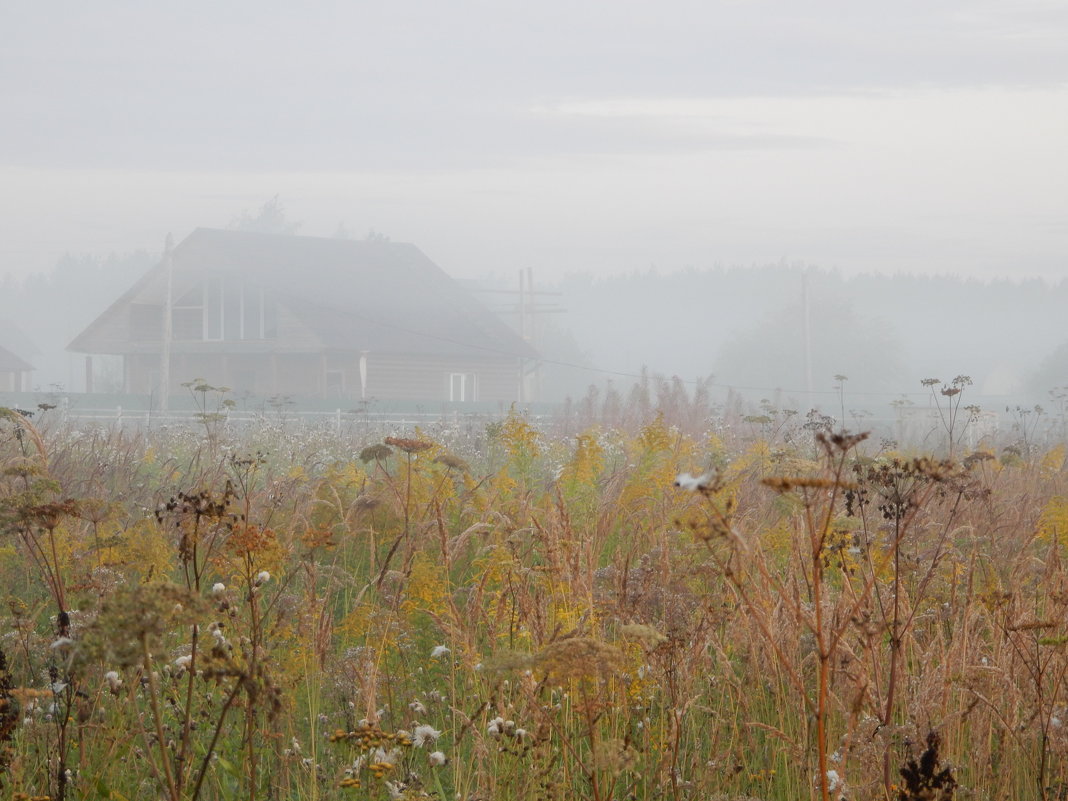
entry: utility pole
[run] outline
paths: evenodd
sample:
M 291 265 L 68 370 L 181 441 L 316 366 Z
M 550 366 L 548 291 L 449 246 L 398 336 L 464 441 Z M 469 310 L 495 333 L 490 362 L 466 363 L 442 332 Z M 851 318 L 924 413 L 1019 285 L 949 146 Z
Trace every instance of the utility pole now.
M 527 291 L 526 295 L 527 301 L 525 312 L 528 318 L 526 326 L 527 335 L 526 339 L 532 346 L 536 348 L 534 344 L 538 339 L 536 327 L 537 323 L 535 316 L 534 299 L 535 292 L 534 287 L 533 268 L 528 266 L 526 271 L 527 275 Z M 540 364 L 535 362 L 531 376 L 530 395 L 534 398 L 540 398 Z
M 172 325 L 173 287 L 173 238 L 169 232 L 165 241 L 163 260 L 166 281 L 165 300 L 163 311 L 160 374 L 160 391 L 159 410 L 165 413 L 168 409 L 169 403 L 171 346 L 173 335 Z
M 808 272 L 807 267 L 802 273 L 802 300 L 803 322 L 803 337 L 805 380 L 807 399 L 807 404 L 810 411 L 813 407 L 813 390 L 812 367 L 811 340 L 810 304 L 809 295 Z
M 526 300 L 524 276 L 524 271 L 521 267 L 519 271 L 519 288 L 518 303 L 520 335 L 524 342 L 529 342 L 527 329 Z M 520 355 L 519 360 L 518 391 L 518 400 L 520 404 L 526 402 L 526 371 L 525 358 Z
M 518 317 L 518 330 L 521 338 L 537 350 L 538 334 L 537 317 L 542 314 L 563 313 L 566 309 L 554 304 L 540 304 L 537 298 L 549 296 L 561 297 L 564 293 L 557 291 L 534 290 L 533 267 L 519 268 L 519 290 L 483 289 L 471 289 L 480 294 L 502 294 L 516 297 L 516 304 L 490 309 L 500 314 L 515 313 Z M 528 393 L 526 376 L 528 359 L 519 357 L 519 379 L 518 396 L 520 403 L 537 396 L 540 385 L 540 379 L 536 359 L 532 370 L 534 378 L 533 383 Z

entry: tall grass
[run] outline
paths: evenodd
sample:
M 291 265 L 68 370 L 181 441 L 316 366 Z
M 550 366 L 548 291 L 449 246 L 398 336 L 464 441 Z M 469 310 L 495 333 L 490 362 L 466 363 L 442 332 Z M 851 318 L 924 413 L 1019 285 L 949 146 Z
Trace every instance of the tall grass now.
M 0 578 L 8 589 L 0 643 L 0 777 L 7 797 L 221 799 L 457 798 L 468 799 L 759 799 L 1068 798 L 1068 570 L 1068 475 L 1063 442 L 1003 450 L 994 442 L 949 462 L 828 429 L 823 416 L 755 423 L 700 416 L 698 403 L 639 387 L 629 399 L 614 398 L 606 421 L 592 402 L 543 427 L 515 412 L 489 426 L 382 432 L 366 439 L 281 424 L 238 436 L 231 431 L 78 429 L 5 411 L 0 424 Z

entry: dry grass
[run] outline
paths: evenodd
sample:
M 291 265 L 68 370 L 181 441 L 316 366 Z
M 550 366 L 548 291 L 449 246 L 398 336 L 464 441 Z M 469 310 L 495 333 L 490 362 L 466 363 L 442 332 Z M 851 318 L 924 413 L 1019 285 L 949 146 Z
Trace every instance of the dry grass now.
M 0 717 L 4 793 L 13 797 L 219 799 L 447 798 L 478 799 L 1056 799 L 1068 797 L 1068 570 L 1068 478 L 1063 444 L 941 461 L 811 429 L 701 423 L 693 406 L 678 429 L 640 393 L 613 406 L 615 427 L 598 427 L 593 408 L 571 412 L 587 426 L 578 436 L 512 416 L 486 428 L 389 433 L 358 441 L 324 431 L 267 429 L 247 434 L 171 430 L 146 434 L 0 419 L 0 577 L 6 584 Z M 683 470 L 702 476 L 688 491 L 673 484 Z M 938 760 L 923 756 L 932 732 L 938 738 Z

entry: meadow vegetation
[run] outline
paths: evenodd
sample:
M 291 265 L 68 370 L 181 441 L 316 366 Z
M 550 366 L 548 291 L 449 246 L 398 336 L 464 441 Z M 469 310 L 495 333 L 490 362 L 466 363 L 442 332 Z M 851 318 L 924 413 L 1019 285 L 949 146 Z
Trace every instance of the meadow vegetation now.
M 949 424 L 944 449 L 922 454 L 892 441 L 840 431 L 831 417 L 766 410 L 759 416 L 708 416 L 704 400 L 665 386 L 659 396 L 574 406 L 557 419 L 534 421 L 514 410 L 502 419 L 444 422 L 426 430 L 318 429 L 267 417 L 254 429 L 236 430 L 213 418 L 201 428 L 77 428 L 51 415 L 0 410 L 0 574 L 5 600 L 0 626 L 0 778 L 4 797 L 22 799 L 390 799 L 764 799 L 1062 799 L 1068 797 L 1068 470 L 1064 443 L 1047 435 L 968 447 Z

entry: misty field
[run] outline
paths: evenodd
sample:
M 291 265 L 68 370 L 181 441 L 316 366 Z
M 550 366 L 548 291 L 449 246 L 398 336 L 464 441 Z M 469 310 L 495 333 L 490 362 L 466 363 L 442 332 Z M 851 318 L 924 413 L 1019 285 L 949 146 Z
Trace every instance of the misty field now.
M 1064 444 L 1051 437 L 963 444 L 951 432 L 928 453 L 837 429 L 820 416 L 705 419 L 664 405 L 632 417 L 534 420 L 519 414 L 404 430 L 313 428 L 270 416 L 242 431 L 207 413 L 199 425 L 145 431 L 74 427 L 45 409 L 31 417 L 0 409 L 0 575 L 6 599 L 0 624 L 0 776 L 4 797 L 20 799 L 584 799 L 731 799 L 1068 799 L 1068 469 Z

